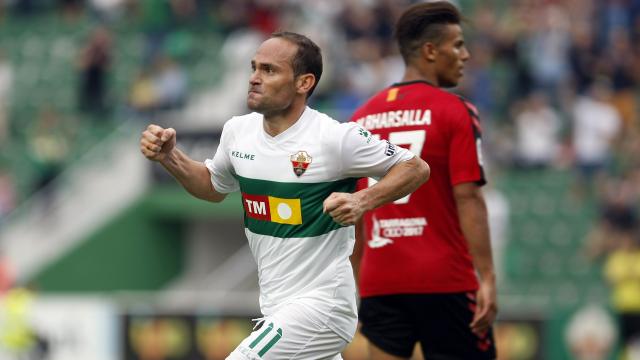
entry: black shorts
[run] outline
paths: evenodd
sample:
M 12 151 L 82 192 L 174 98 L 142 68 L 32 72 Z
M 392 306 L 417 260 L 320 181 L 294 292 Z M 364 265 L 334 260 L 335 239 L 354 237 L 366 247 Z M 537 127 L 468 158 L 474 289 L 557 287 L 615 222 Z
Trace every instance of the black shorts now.
M 361 332 L 370 342 L 387 353 L 401 357 L 410 358 L 416 343 L 420 342 L 425 359 L 433 360 L 474 359 L 496 359 L 496 351 L 492 328 L 481 338 L 472 333 L 469 326 L 473 318 L 475 306 L 475 293 L 465 293 L 388 295 L 363 298 L 360 305 L 359 318 L 361 325 Z

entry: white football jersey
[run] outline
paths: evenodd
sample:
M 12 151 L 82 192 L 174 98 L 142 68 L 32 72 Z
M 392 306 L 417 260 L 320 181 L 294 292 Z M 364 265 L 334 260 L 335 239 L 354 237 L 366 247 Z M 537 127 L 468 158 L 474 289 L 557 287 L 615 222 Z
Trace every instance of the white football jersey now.
M 218 149 L 213 159 L 204 161 L 211 174 L 211 180 L 216 191 L 223 193 L 241 191 L 245 217 L 245 231 L 258 268 L 261 312 L 267 317 L 281 306 L 293 302 L 300 302 L 313 307 L 314 321 L 326 325 L 347 340 L 351 340 L 357 326 L 356 291 L 353 273 L 349 260 L 355 242 L 353 226 L 342 226 L 323 213 L 323 202 L 332 192 L 353 192 L 359 177 L 383 177 L 395 163 L 413 158 L 413 154 L 402 148 L 373 137 L 370 132 L 354 123 L 340 123 L 326 115 L 307 107 L 298 121 L 282 133 L 273 138 L 263 130 L 263 114 L 255 113 L 234 117 L 225 124 Z

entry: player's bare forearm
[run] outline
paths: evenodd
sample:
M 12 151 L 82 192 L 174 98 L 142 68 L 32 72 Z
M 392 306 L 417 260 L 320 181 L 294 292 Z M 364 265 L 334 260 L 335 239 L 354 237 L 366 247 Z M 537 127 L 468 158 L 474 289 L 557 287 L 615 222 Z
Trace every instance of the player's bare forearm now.
M 175 147 L 165 158 L 160 161 L 163 167 L 191 194 L 200 199 L 215 202 L 219 202 L 223 200 L 226 195 L 215 191 L 211 182 L 210 174 L 204 163 L 193 160 L 180 150 Z
M 177 134 L 174 128 L 166 128 L 151 123 L 141 134 L 140 143 L 140 149 L 142 154 L 149 160 L 158 162 L 163 165 L 168 172 L 173 175 L 184 188 L 195 197 L 214 202 L 219 202 L 223 200 L 226 195 L 216 192 L 211 183 L 208 170 L 203 163 L 195 161 L 190 158 L 176 147 L 177 139 Z
M 428 180 L 430 173 L 430 168 L 422 159 L 415 157 L 412 159 L 395 164 L 381 180 L 371 187 L 359 191 L 355 193 L 344 193 L 336 192 L 331 194 L 323 203 L 323 211 L 328 214 L 337 222 L 344 225 L 354 225 L 362 216 L 367 211 L 400 198 L 414 191 L 421 185 Z
M 469 250 L 473 258 L 474 265 L 480 276 L 482 281 L 490 281 L 495 282 L 495 276 L 490 241 L 490 235 L 488 221 L 488 215 L 485 201 L 482 193 L 480 187 L 473 183 L 464 183 L 454 186 L 454 196 L 456 201 L 461 228 L 469 246 Z
M 476 295 L 476 310 L 470 326 L 472 332 L 482 337 L 495 320 L 497 312 L 497 290 L 492 255 L 491 251 L 487 209 L 480 187 L 473 183 L 464 183 L 454 186 L 454 197 L 456 201 L 461 228 L 467 241 L 474 265 L 480 276 L 480 285 Z
M 354 194 L 360 197 L 362 205 L 365 211 L 371 210 L 385 204 L 406 196 L 416 190 L 430 178 L 430 169 L 427 163 L 416 155 L 414 158 L 396 164 L 376 184 L 368 188 L 361 190 Z

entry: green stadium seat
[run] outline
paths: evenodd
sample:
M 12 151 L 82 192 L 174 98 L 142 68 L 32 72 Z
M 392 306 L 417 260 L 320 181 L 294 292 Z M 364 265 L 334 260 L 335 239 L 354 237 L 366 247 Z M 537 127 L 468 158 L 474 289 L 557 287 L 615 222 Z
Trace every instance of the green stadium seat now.
M 591 263 L 581 255 L 583 243 L 595 213 L 595 204 L 588 199 L 579 204 L 571 201 L 570 188 L 573 181 L 573 173 L 566 171 L 543 171 L 524 172 L 512 171 L 503 172 L 498 187 L 510 201 L 510 238 L 505 253 L 505 286 L 512 295 L 525 296 L 537 296 L 550 307 L 557 306 L 572 306 L 581 301 L 581 296 L 592 288 L 599 289 L 602 285 L 601 270 L 598 264 Z
M 548 244 L 554 247 L 563 249 L 572 246 L 573 242 L 573 234 L 572 230 L 571 225 L 566 223 L 564 219 L 560 218 L 554 222 L 548 232 Z

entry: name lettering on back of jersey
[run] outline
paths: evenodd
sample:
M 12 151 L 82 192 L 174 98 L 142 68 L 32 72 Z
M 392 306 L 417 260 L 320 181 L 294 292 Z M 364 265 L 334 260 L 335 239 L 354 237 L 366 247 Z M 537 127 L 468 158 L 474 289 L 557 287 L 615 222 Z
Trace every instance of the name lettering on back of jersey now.
M 359 125 L 369 130 L 407 126 L 431 125 L 431 111 L 428 109 L 424 110 L 420 109 L 415 109 L 413 110 L 400 110 L 371 114 L 356 120 Z
M 302 224 L 302 216 L 301 203 L 300 199 L 288 199 L 262 195 L 243 194 L 242 195 L 245 212 L 248 217 L 253 219 L 278 223 L 294 225 Z
M 305 173 L 312 161 L 312 157 L 305 151 L 298 151 L 297 153 L 290 156 L 290 160 L 292 164 L 294 173 L 298 177 Z
M 231 151 L 231 156 L 234 157 L 247 160 L 255 160 L 255 155 L 253 154 L 244 153 L 239 151 Z

